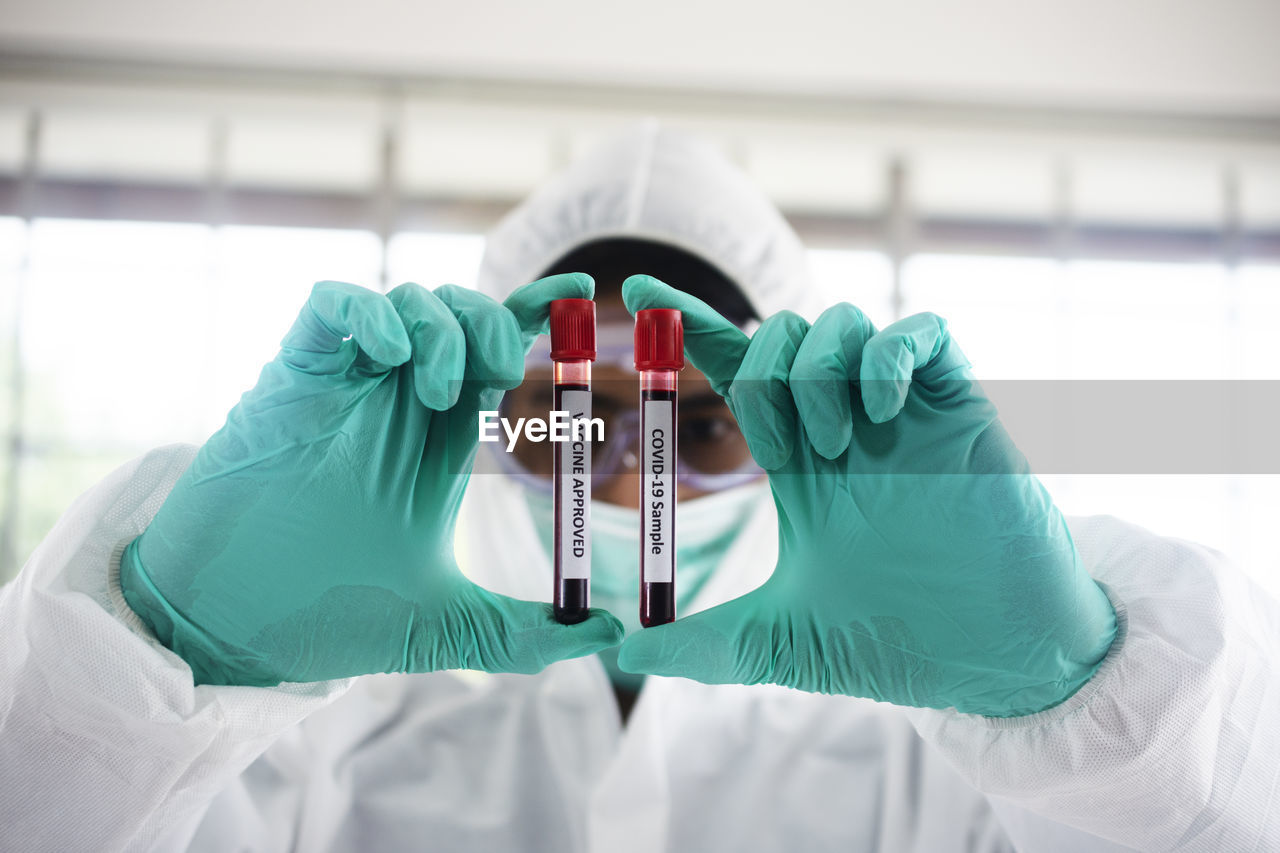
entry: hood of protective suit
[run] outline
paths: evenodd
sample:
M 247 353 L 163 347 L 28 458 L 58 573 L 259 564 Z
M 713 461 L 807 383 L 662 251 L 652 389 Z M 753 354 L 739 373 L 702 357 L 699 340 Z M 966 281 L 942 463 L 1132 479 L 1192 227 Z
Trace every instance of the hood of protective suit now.
M 647 239 L 682 249 L 714 266 L 736 283 L 761 319 L 786 308 L 811 318 L 821 306 L 811 282 L 803 246 L 779 212 L 755 185 L 711 145 L 651 121 L 631 128 L 604 142 L 541 187 L 497 226 L 487 241 L 478 281 L 479 290 L 500 300 L 516 288 L 536 278 L 567 253 L 597 239 L 616 237 Z

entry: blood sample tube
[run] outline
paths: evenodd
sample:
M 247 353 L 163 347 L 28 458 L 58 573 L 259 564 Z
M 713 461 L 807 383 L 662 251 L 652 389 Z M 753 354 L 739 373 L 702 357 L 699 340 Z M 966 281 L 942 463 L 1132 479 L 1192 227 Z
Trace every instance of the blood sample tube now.
M 636 312 L 635 339 L 635 365 L 640 374 L 641 457 L 642 461 L 640 492 L 640 621 L 644 628 L 675 621 L 676 537 L 675 533 L 677 372 L 684 367 L 682 320 L 680 311 L 673 309 L 647 309 Z
M 588 617 L 591 558 L 590 518 L 591 490 L 591 435 L 586 421 L 592 417 L 591 364 L 596 358 L 595 305 L 590 299 L 560 299 L 550 303 L 551 357 L 554 363 L 554 410 L 568 413 L 571 423 L 582 423 L 571 430 L 570 441 L 553 441 L 554 543 L 554 575 L 553 608 L 556 621 L 567 624 L 581 622 Z

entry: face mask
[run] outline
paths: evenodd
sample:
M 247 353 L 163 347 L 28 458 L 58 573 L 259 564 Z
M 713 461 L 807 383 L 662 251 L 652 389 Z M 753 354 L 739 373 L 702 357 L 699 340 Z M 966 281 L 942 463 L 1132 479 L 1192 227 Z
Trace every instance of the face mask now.
M 677 518 L 677 613 L 696 597 L 721 563 L 730 545 L 738 536 L 758 500 L 768 493 L 767 481 L 762 478 L 758 481 L 679 503 Z M 639 511 L 596 500 L 591 505 L 592 556 L 590 600 L 592 606 L 606 609 L 621 620 L 628 635 L 642 629 L 639 622 Z M 544 551 L 551 560 L 553 545 L 553 501 L 550 495 L 526 488 L 525 496 Z M 599 653 L 614 685 L 635 691 L 641 687 L 643 676 L 623 672 L 616 666 L 617 648 Z

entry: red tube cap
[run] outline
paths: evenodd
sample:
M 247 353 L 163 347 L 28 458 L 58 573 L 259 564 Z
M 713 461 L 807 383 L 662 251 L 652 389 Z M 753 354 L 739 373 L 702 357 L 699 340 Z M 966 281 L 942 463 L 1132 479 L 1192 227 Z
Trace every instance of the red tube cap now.
M 684 364 L 682 316 L 678 309 L 644 309 L 636 313 L 635 336 L 634 340 L 636 369 L 640 371 L 658 369 L 682 369 Z
M 596 360 L 596 337 L 595 304 L 589 299 L 567 298 L 551 301 L 550 309 L 551 359 L 556 360 Z

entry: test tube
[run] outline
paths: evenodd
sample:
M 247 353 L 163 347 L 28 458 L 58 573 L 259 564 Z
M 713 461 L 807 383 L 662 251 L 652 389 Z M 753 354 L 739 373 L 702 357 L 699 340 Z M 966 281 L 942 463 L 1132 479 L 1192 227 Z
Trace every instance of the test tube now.
M 590 604 L 591 541 L 590 534 L 591 474 L 591 447 L 589 426 L 583 421 L 579 428 L 572 429 L 569 442 L 553 441 L 554 549 L 553 609 L 555 620 L 565 624 L 579 623 L 587 618 Z M 591 364 L 596 358 L 595 305 L 590 299 L 561 299 L 550 302 L 551 355 L 554 365 L 553 410 L 567 412 L 572 424 L 592 417 Z
M 642 457 L 640 492 L 640 622 L 645 628 L 675 621 L 676 534 L 675 530 L 677 373 L 684 366 L 682 320 L 680 311 L 673 309 L 647 309 L 636 312 L 635 339 L 635 365 L 640 374 L 640 393 Z

